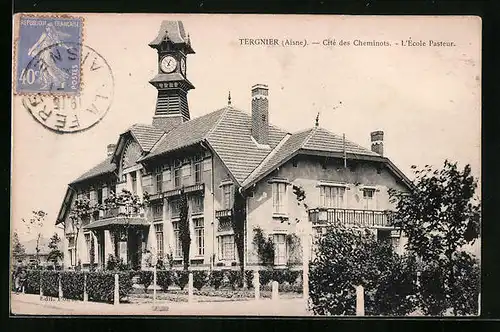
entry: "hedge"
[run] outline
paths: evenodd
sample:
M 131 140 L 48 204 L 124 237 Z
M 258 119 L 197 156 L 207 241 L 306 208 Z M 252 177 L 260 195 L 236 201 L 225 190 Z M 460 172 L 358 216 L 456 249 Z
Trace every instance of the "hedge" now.
M 88 298 L 90 301 L 103 302 L 113 302 L 114 298 L 115 272 L 95 272 L 93 273 L 89 273 L 87 277 L 87 288 Z M 119 290 L 120 300 L 127 296 L 132 289 L 132 282 L 130 273 L 126 272 L 116 272 L 119 276 Z
M 61 284 L 63 295 L 63 297 L 68 299 L 83 300 L 84 290 L 84 284 L 85 280 L 84 272 L 66 271 L 61 273 Z
M 173 274 L 173 278 L 174 284 L 178 286 L 182 291 L 187 284 L 189 280 L 189 271 L 182 270 L 180 271 L 175 271 Z
M 50 271 L 46 270 L 48 271 L 42 271 L 42 280 L 41 278 L 42 284 L 42 291 L 44 296 L 48 296 L 57 297 L 59 296 L 59 276 L 60 272 L 56 271 Z
M 146 270 L 142 270 L 138 272 L 139 278 L 138 283 L 144 286 L 144 290 L 147 294 L 147 290 L 149 286 L 153 283 L 154 276 L 153 271 Z
M 172 273 L 171 271 L 161 270 L 159 271 L 157 271 L 157 284 L 161 287 L 163 291 L 167 291 L 169 286 L 171 286 L 173 282 Z
M 193 271 L 193 287 L 197 289 L 197 290 L 201 290 L 201 289 L 209 280 L 209 275 L 208 271 Z
M 39 270 L 27 270 L 26 273 L 25 292 L 29 294 L 39 294 L 40 292 L 40 275 L 41 271 Z

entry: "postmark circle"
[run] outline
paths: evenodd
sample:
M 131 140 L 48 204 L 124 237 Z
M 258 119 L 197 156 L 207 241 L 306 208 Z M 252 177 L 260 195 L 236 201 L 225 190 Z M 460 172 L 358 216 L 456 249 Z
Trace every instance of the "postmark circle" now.
M 97 51 L 86 45 L 65 42 L 66 47 L 70 44 L 72 52 L 65 54 L 60 51 L 61 43 L 52 45 L 40 51 L 29 63 L 23 75 L 30 75 L 30 73 L 38 73 L 38 77 L 49 76 L 51 69 L 44 59 L 59 58 L 66 56 L 72 59 L 73 52 L 78 52 L 78 64 L 67 60 L 68 65 L 63 69 L 66 73 L 75 77 L 74 83 L 77 88 L 76 94 L 58 90 L 56 83 L 51 85 L 50 93 L 45 92 L 25 94 L 22 99 L 22 104 L 32 115 L 37 121 L 47 128 L 58 133 L 75 133 L 89 129 L 101 121 L 111 107 L 114 94 L 114 77 L 111 68 L 105 59 Z M 65 81 L 72 84 L 71 79 Z

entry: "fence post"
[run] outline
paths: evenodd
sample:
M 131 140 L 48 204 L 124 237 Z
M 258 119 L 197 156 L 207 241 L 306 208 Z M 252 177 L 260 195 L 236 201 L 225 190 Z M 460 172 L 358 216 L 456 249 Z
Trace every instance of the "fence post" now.
M 114 305 L 118 305 L 119 303 L 119 276 L 117 273 L 113 276 L 115 276 L 115 280 L 114 295 Z
M 62 284 L 62 275 L 63 274 L 59 273 L 58 284 L 58 300 L 61 301 L 63 297 Z
M 188 285 L 188 301 L 189 303 L 193 302 L 193 273 L 191 272 L 189 272 Z
M 83 301 L 86 302 L 88 301 L 87 286 L 87 273 L 84 273 L 84 288 Z
M 364 287 L 360 285 L 359 285 L 357 286 L 356 287 L 356 315 L 359 316 L 363 316 L 365 315 L 364 300 Z
M 278 300 L 279 298 L 279 291 L 278 286 L 279 288 L 279 283 L 276 281 L 272 281 L 272 300 Z
M 259 300 L 260 296 L 260 284 L 259 271 L 257 270 L 254 271 L 253 280 L 254 288 L 255 300 Z

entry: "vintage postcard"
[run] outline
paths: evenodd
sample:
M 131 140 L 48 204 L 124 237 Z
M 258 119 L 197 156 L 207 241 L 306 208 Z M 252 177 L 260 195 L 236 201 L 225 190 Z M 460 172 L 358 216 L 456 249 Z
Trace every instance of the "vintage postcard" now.
M 480 316 L 481 134 L 481 18 L 468 16 L 191 15 L 151 14 L 17 13 L 13 21 L 12 116 L 11 315 L 204 315 L 283 316 Z

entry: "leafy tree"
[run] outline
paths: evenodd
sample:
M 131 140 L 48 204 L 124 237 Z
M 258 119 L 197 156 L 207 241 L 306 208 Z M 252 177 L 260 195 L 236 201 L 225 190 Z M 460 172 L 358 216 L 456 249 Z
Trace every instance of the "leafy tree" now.
M 21 259 L 24 257 L 25 253 L 25 249 L 24 245 L 20 242 L 19 237 L 17 232 L 14 232 L 13 234 L 12 253 L 14 259 L 16 260 Z
M 274 265 L 275 248 L 273 240 L 270 237 L 266 238 L 263 231 L 260 227 L 254 227 L 253 247 L 257 249 L 257 254 L 261 263 L 265 266 L 269 267 Z
M 467 313 L 471 313 L 472 307 L 465 305 L 459 300 L 464 291 L 456 286 L 461 283 L 474 284 L 477 289 L 480 285 L 472 281 L 465 281 L 461 271 L 474 271 L 476 262 L 472 256 L 461 252 L 464 245 L 473 243 L 479 237 L 480 217 L 480 205 L 475 195 L 477 183 L 472 174 L 470 165 L 466 165 L 461 171 L 456 164 L 446 160 L 442 169 L 435 169 L 428 165 L 419 171 L 416 166 L 411 166 L 415 173 L 414 188 L 408 193 L 404 193 L 394 190 L 389 191 L 392 202 L 396 204 L 393 225 L 403 230 L 408 238 L 406 247 L 409 252 L 417 255 L 424 265 L 423 277 L 421 281 L 422 290 L 421 295 L 426 298 L 422 300 L 423 305 L 429 307 L 426 311 L 441 315 L 450 307 L 454 315 Z M 469 288 L 470 293 L 467 297 L 476 296 L 473 301 L 477 301 L 477 295 L 478 290 Z M 441 280 L 437 285 L 436 279 Z
M 243 276 L 244 272 L 244 229 L 246 218 L 246 200 L 244 196 L 237 190 L 235 190 L 234 196 L 233 211 L 231 219 L 231 224 L 234 234 L 235 242 L 240 265 L 241 276 Z M 241 283 L 243 282 L 243 278 L 237 282 Z
M 30 233 L 34 230 L 38 231 L 37 232 L 36 249 L 35 247 L 36 253 L 36 260 L 38 265 L 40 262 L 39 253 L 40 255 L 40 244 L 41 234 L 40 230 L 43 226 L 44 221 L 46 216 L 47 216 L 47 213 L 42 210 L 35 210 L 33 211 L 32 212 L 32 217 L 28 220 L 22 219 L 22 221 L 26 226 L 28 230 L 29 234 Z
M 48 260 L 53 262 L 54 266 L 58 264 L 58 260 L 63 258 L 63 254 L 59 247 L 61 240 L 61 239 L 57 233 L 54 233 L 50 239 L 49 245 L 48 246 L 50 250 L 50 251 L 47 258 Z
M 191 241 L 188 215 L 189 209 L 187 198 L 187 194 L 182 190 L 179 201 L 179 210 L 180 214 L 179 227 L 179 233 L 181 244 L 182 249 L 184 270 L 188 271 L 189 265 L 189 257 Z
M 97 206 L 92 204 L 90 200 L 86 198 L 82 198 L 75 200 L 71 209 L 69 213 L 69 219 L 71 222 L 75 232 L 75 257 L 78 258 L 78 239 L 81 227 L 89 222 L 93 213 L 97 210 Z M 80 261 L 80 259 L 77 260 Z
M 361 284 L 365 289 L 365 314 L 370 315 L 405 315 L 413 311 L 415 306 L 416 283 L 410 258 L 396 254 L 390 245 L 376 240 L 374 235 L 366 230 L 337 226 L 339 227 L 328 227 L 327 232 L 317 240 L 316 254 L 310 265 L 309 286 L 313 312 L 322 315 L 355 315 L 356 301 L 355 287 Z

